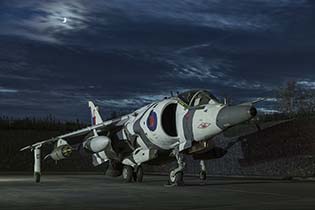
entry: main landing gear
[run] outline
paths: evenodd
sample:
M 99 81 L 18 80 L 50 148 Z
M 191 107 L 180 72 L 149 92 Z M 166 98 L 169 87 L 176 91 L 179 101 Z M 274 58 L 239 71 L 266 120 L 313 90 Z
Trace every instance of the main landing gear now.
M 143 180 L 143 169 L 141 165 L 139 166 L 134 167 L 127 165 L 126 164 L 123 168 L 122 175 L 122 179 L 123 177 L 124 182 L 129 183 L 133 181 L 141 183 Z

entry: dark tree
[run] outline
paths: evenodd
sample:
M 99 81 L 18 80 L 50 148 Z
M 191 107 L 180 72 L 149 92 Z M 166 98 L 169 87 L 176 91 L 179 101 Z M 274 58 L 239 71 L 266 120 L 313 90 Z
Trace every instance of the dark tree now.
M 312 89 L 298 84 L 296 81 L 288 81 L 285 87 L 280 88 L 278 92 L 278 97 L 279 107 L 282 112 L 291 115 L 297 115 L 304 114 L 302 115 L 313 113 L 315 108 L 315 90 Z

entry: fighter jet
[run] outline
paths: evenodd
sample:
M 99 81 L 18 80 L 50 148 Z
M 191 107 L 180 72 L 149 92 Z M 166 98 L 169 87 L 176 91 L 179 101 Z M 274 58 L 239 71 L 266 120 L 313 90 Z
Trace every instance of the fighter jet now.
M 91 112 L 91 126 L 69 133 L 38 142 L 32 145 L 22 148 L 21 151 L 29 149 L 34 152 L 34 175 L 36 183 L 40 181 L 41 170 L 40 166 L 41 162 L 41 149 L 44 145 L 53 144 L 55 148 L 44 159 L 50 158 L 56 161 L 71 157 L 72 152 L 83 151 L 92 155 L 93 165 L 96 166 L 107 162 L 111 171 L 113 176 L 121 176 L 125 182 L 142 182 L 143 178 L 143 164 L 162 164 L 166 161 L 177 161 L 177 167 L 171 170 L 169 174 L 169 185 L 182 185 L 185 166 L 184 156 L 191 155 L 195 160 L 200 161 L 200 180 L 206 180 L 206 170 L 204 161 L 222 157 L 227 151 L 216 146 L 212 141 L 213 137 L 236 125 L 248 121 L 257 115 L 257 111 L 254 105 L 257 101 L 235 105 L 220 102 L 216 97 L 206 90 L 191 90 L 147 105 L 131 113 L 115 119 L 103 121 L 98 109 L 91 101 L 88 102 Z

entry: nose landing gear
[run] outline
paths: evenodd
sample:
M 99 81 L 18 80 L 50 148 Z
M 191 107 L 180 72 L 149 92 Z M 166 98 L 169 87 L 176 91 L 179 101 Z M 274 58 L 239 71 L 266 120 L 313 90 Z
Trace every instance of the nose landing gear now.
M 184 173 L 185 165 L 184 158 L 183 154 L 180 154 L 178 150 L 174 150 L 174 154 L 177 160 L 178 167 L 170 171 L 169 176 L 169 181 L 168 185 L 171 186 L 180 186 L 184 185 L 183 177 Z
M 176 172 L 176 169 L 175 169 L 171 171 L 169 175 L 169 185 L 174 186 L 183 186 L 184 184 L 183 177 L 184 173 L 181 171 Z

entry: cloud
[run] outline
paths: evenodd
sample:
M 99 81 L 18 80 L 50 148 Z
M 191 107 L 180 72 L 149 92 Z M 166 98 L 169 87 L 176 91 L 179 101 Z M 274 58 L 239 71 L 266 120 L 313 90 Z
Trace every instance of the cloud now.
M 280 86 L 280 82 L 292 78 L 299 78 L 300 84 L 313 89 L 314 71 L 314 41 L 315 33 L 312 12 L 314 8 L 309 1 L 283 0 L 276 1 L 270 0 L 213 0 L 201 1 L 185 0 L 163 1 L 143 0 L 99 1 L 77 0 L 72 1 L 4 0 L 0 2 L 0 83 L 4 90 L 0 93 L 5 96 L 0 108 L 5 113 L 16 113 L 13 111 L 27 109 L 27 113 L 36 114 L 52 113 L 63 118 L 85 118 L 86 100 L 93 100 L 106 109 L 122 109 L 135 108 L 170 95 L 170 91 L 179 91 L 198 88 L 210 89 L 215 95 L 227 96 L 239 101 L 245 101 L 249 98 L 267 97 L 271 99 L 264 103 L 264 109 L 274 110 L 273 90 Z M 63 16 L 68 18 L 68 24 L 61 23 Z M 18 90 L 9 94 L 8 90 Z
M 150 1 L 137 0 L 133 1 L 127 1 L 119 2 L 109 1 L 101 2 L 99 8 L 104 8 L 105 13 L 108 12 L 112 14 L 109 10 L 118 11 L 129 19 L 135 22 L 155 22 L 160 21 L 171 22 L 179 24 L 185 24 L 203 26 L 213 28 L 230 30 L 228 29 L 237 29 L 252 30 L 263 29 L 272 23 L 265 11 L 260 11 L 257 6 L 257 4 L 263 4 L 263 2 L 256 1 L 256 2 L 245 0 L 239 1 L 241 2 L 237 4 L 231 1 L 220 1 L 216 0 L 204 1 L 183 0 L 165 1 L 158 1 L 160 2 Z M 265 7 L 270 7 L 270 5 L 277 5 L 269 1 L 265 1 Z
M 158 93 L 160 94 L 144 95 L 138 95 L 131 97 L 127 98 L 115 99 L 102 99 L 104 100 L 99 99 L 95 101 L 98 104 L 102 106 L 114 108 L 122 108 L 133 109 L 138 108 L 144 105 L 149 104 L 153 102 L 159 101 L 164 99 L 166 96 L 170 96 L 170 93 L 166 93 L 164 94 Z
M 86 13 L 85 7 L 78 1 L 67 2 L 53 1 L 41 1 L 31 0 L 26 2 L 14 1 L 3 5 L 7 6 L 2 9 L 5 13 L 4 17 L 0 24 L 0 25 L 7 30 L 1 30 L 0 34 L 8 35 L 12 34 L 29 38 L 29 39 L 60 44 L 62 43 L 61 35 L 69 33 L 71 31 L 78 31 L 86 28 L 86 20 L 84 17 Z M 64 16 L 68 19 L 67 23 L 62 23 Z M 21 13 L 29 15 L 17 15 Z M 6 12 L 6 10 L 13 12 Z
M 315 81 L 303 80 L 299 80 L 301 81 L 297 81 L 297 84 L 310 89 L 315 89 Z
M 8 79 L 17 80 L 28 80 L 26 81 L 33 80 L 39 80 L 41 79 L 33 77 L 25 76 L 17 75 L 13 74 L 9 75 L 11 74 L 0 74 L 0 78 Z
M 0 93 L 17 93 L 18 91 L 19 90 L 13 89 L 11 89 L 0 87 Z
M 276 102 L 279 100 L 276 98 L 272 98 L 268 97 L 270 98 L 265 98 L 265 100 L 263 101 L 268 102 Z
M 86 0 L 62 1 L 53 0 L 49 1 L 30 0 L 28 1 L 6 0 L 1 3 L 3 13 L 0 25 L 7 30 L 1 30 L 2 35 L 10 33 L 41 41 L 66 44 L 74 42 L 78 44 L 76 40 L 77 33 L 87 36 L 101 35 L 111 37 L 120 32 L 124 32 L 128 31 L 133 32 L 136 25 L 146 25 L 151 31 L 162 23 L 180 27 L 184 26 L 206 28 L 210 29 L 240 31 L 264 31 L 271 27 L 279 26 L 272 15 L 272 9 L 287 7 L 291 5 L 301 5 L 304 1 L 279 1 L 275 2 L 269 1 L 258 1 L 242 0 L 238 3 L 230 1 L 220 1 L 216 0 L 204 1 L 183 0 L 165 1 L 128 0 L 120 1 L 95 1 L 91 2 Z M 68 20 L 66 23 L 61 22 L 65 16 Z M 143 28 L 140 30 L 147 30 Z
M 265 114 L 269 114 L 280 113 L 280 111 L 279 110 L 264 108 L 257 108 L 258 111 L 264 113 Z

